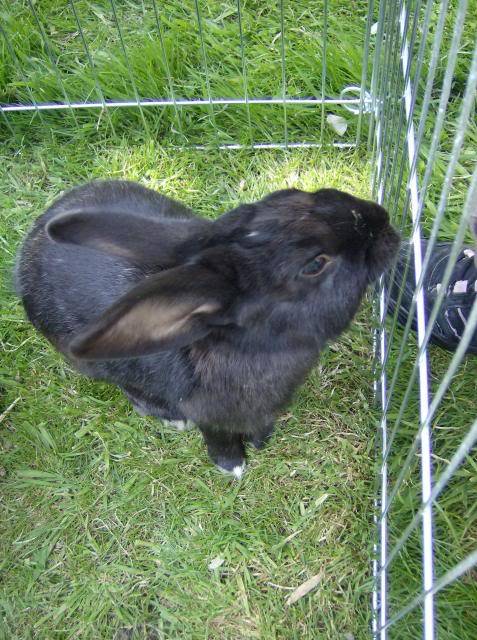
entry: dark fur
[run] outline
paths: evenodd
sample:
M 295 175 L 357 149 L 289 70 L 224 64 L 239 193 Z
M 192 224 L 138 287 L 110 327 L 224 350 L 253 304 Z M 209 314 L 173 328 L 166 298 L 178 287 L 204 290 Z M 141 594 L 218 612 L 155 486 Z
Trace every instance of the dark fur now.
M 102 181 L 80 186 L 60 198 L 36 223 L 26 239 L 17 265 L 17 288 L 32 323 L 85 374 L 117 384 L 139 410 L 162 418 L 194 421 L 202 431 L 213 460 L 227 470 L 244 460 L 244 439 L 261 446 L 271 433 L 274 419 L 313 366 L 327 341 L 338 336 L 350 324 L 367 286 L 391 263 L 399 242 L 382 207 L 330 188 L 311 194 L 293 189 L 276 192 L 256 203 L 239 206 L 214 222 L 198 218 L 182 205 L 133 183 Z M 321 274 L 312 277 L 301 271 L 320 254 L 331 260 Z

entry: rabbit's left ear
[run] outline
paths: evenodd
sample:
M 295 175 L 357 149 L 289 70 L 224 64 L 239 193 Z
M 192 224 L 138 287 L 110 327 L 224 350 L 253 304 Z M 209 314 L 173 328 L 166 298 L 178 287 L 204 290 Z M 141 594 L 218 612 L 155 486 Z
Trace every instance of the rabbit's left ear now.
M 125 358 L 148 355 L 161 350 L 183 347 L 204 337 L 217 325 L 223 323 L 226 310 L 236 294 L 235 287 L 219 274 L 201 265 L 186 265 L 165 271 L 150 277 L 130 291 L 109 309 L 83 333 L 76 337 L 70 345 L 71 353 L 78 358 L 93 359 Z
M 126 258 L 138 264 L 149 264 L 163 266 L 172 266 L 176 247 L 194 235 L 208 233 L 211 221 L 194 217 L 184 219 L 160 217 L 153 218 L 122 212 L 117 212 L 99 208 L 79 210 L 60 214 L 51 219 L 46 226 L 46 232 L 53 242 L 81 245 L 95 249 L 101 252 Z

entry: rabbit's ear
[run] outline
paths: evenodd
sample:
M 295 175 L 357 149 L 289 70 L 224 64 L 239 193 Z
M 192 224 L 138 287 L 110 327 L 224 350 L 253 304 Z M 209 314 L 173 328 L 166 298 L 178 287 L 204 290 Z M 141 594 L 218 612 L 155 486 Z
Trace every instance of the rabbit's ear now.
M 194 235 L 206 232 L 212 222 L 197 218 L 184 219 L 170 218 L 153 219 L 128 213 L 101 211 L 95 209 L 76 211 L 60 214 L 50 220 L 46 226 L 47 235 L 55 242 L 87 246 L 102 252 L 123 257 L 140 264 L 147 264 L 169 266 L 174 257 L 174 250 L 178 245 Z
M 235 288 L 222 276 L 201 265 L 185 265 L 151 276 L 130 291 L 109 309 L 83 333 L 76 337 L 70 346 L 71 353 L 77 357 L 87 359 L 125 358 L 146 355 L 165 349 L 182 347 L 206 336 L 214 326 L 226 323 L 226 310 L 236 294 Z

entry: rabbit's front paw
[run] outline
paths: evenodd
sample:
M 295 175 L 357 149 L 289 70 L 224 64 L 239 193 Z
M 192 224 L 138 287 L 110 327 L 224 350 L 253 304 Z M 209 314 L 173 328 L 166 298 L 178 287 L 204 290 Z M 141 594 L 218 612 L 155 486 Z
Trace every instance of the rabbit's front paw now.
M 200 425 L 200 428 L 207 446 L 209 457 L 214 464 L 221 472 L 239 479 L 244 475 L 246 464 L 245 451 L 241 434 L 233 433 Z
M 215 461 L 215 465 L 218 470 L 227 475 L 230 475 L 237 479 L 241 479 L 245 472 L 246 468 L 246 463 L 244 459 L 230 459 L 228 458 L 220 457 Z

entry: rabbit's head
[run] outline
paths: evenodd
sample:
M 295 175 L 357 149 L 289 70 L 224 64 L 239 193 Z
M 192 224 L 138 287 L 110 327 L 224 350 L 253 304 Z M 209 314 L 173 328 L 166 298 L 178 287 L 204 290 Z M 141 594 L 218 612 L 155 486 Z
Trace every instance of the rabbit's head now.
M 312 193 L 291 189 L 273 192 L 258 203 L 241 206 L 223 216 L 215 225 L 223 230 L 224 237 L 213 236 L 200 256 L 201 263 L 225 274 L 227 269 L 234 274 L 236 287 L 243 294 L 236 296 L 233 316 L 239 325 L 246 326 L 254 320 L 256 325 L 292 341 L 294 337 L 299 341 L 304 335 L 313 336 L 321 342 L 337 335 L 347 326 L 354 315 L 368 284 L 376 280 L 392 262 L 399 244 L 399 236 L 390 224 L 388 215 L 384 208 L 371 201 L 366 201 L 335 189 L 322 189 Z
M 243 255 L 263 278 L 264 288 L 269 288 L 271 283 L 286 290 L 314 291 L 326 281 L 333 280 L 337 286 L 338 280 L 346 277 L 345 271 L 349 269 L 367 283 L 374 281 L 388 266 L 395 254 L 399 240 L 398 235 L 390 225 L 387 213 L 380 205 L 334 189 L 322 189 L 310 194 L 293 188 L 275 192 L 255 204 L 242 206 L 224 215 L 218 222 L 243 251 Z
M 91 324 L 87 331 L 78 336 L 70 346 L 76 357 L 93 358 L 130 357 L 174 347 L 181 347 L 205 338 L 250 340 L 258 349 L 263 341 L 274 345 L 316 341 L 319 347 L 346 328 L 356 311 L 368 284 L 376 279 L 391 263 L 399 243 L 399 236 L 390 225 L 386 211 L 376 203 L 359 199 L 338 190 L 324 189 L 312 193 L 289 189 L 273 193 L 258 202 L 241 206 L 225 214 L 199 234 L 182 242 L 175 248 L 176 266 L 147 277 Z M 58 241 L 78 241 L 79 224 L 63 225 L 61 237 L 54 233 L 54 219 L 49 226 L 50 236 Z M 128 234 L 123 230 L 119 241 L 112 227 L 104 251 L 124 241 Z M 94 229 L 89 229 L 87 236 L 94 236 Z M 147 240 L 151 244 L 152 229 Z

